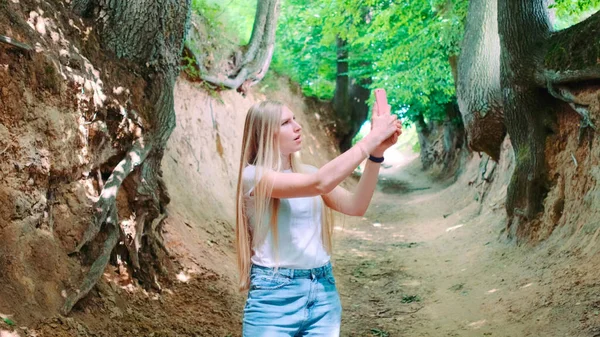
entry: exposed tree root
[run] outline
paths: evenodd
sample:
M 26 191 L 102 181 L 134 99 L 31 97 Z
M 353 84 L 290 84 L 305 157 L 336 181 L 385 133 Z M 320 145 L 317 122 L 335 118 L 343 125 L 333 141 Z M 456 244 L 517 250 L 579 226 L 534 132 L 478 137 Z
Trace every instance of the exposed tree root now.
M 137 136 L 142 129 L 151 131 L 135 141 L 126 155 L 117 165 L 101 190 L 100 196 L 95 205 L 93 220 L 74 252 L 80 251 L 83 246 L 91 242 L 106 222 L 109 236 L 105 242 L 101 254 L 93 264 L 81 287 L 68 298 L 62 310 L 67 315 L 74 305 L 90 291 L 99 279 L 119 238 L 123 238 L 128 250 L 127 262 L 139 271 L 138 280 L 160 289 L 155 270 L 164 270 L 161 259 L 164 255 L 160 246 L 164 247 L 155 232 L 146 237 L 143 233 L 153 229 L 159 229 L 164 217 L 154 220 L 162 215 L 169 198 L 160 179 L 160 165 L 165 145 L 175 125 L 175 117 L 173 92 L 175 80 L 179 73 L 181 54 L 189 24 L 191 0 L 170 1 L 140 0 L 136 1 L 118 0 L 72 0 L 71 9 L 79 15 L 92 17 L 95 21 L 94 28 L 104 50 L 112 52 L 118 59 L 126 59 L 131 72 L 146 82 L 138 102 L 133 104 L 139 109 L 140 115 L 129 109 L 127 118 L 140 126 L 128 132 Z M 127 194 L 128 205 L 135 217 L 132 222 L 118 221 L 116 197 L 121 187 Z M 99 176 L 99 186 L 103 182 Z
M 549 81 L 554 84 L 563 84 L 572 83 L 591 80 L 595 80 L 600 79 L 600 66 L 596 66 L 585 69 L 577 70 L 565 70 L 563 71 L 547 70 L 535 74 L 535 80 L 538 85 L 543 86 L 547 85 Z
M 0 35 L 0 43 L 3 43 L 19 49 L 23 51 L 30 52 L 34 50 L 28 45 L 17 41 L 11 38 L 6 36 Z
M 99 232 L 103 223 L 107 220 L 107 216 L 116 208 L 116 196 L 119 188 L 127 176 L 139 165 L 145 160 L 151 149 L 151 145 L 143 143 L 145 139 L 141 138 L 135 141 L 131 149 L 123 160 L 116 166 L 111 175 L 104 185 L 104 187 L 95 206 L 95 211 L 94 222 L 87 228 L 81 241 L 72 253 L 79 252 L 83 246 L 93 239 Z
M 61 310 L 62 314 L 66 315 L 71 311 L 73 307 L 81 298 L 85 297 L 98 281 L 103 273 L 110 259 L 111 253 L 118 242 L 119 234 L 117 219 L 117 213 L 116 208 L 112 208 L 111 215 L 109 218 L 108 235 L 100 255 L 92 265 L 81 286 L 76 292 L 68 296 Z
M 188 52 L 196 62 L 197 68 L 200 75 L 200 79 L 209 83 L 222 87 L 233 89 L 238 89 L 245 93 L 249 87 L 257 83 L 265 76 L 270 64 L 274 50 L 275 36 L 280 0 L 261 0 L 257 2 L 257 7 L 252 35 L 246 52 L 242 57 L 238 51 L 235 56 L 236 65 L 231 73 L 224 76 L 221 74 L 211 74 L 208 70 L 204 68 L 201 58 L 194 54 L 192 50 L 188 48 Z
M 577 112 L 581 117 L 581 121 L 578 140 L 580 144 L 587 127 L 597 131 L 596 127 L 591 120 L 589 110 L 588 111 L 589 104 L 585 103 L 580 100 L 567 89 L 563 87 L 557 87 L 556 90 L 550 81 L 548 81 L 547 86 L 548 91 L 552 96 L 569 104 L 573 110 Z
M 127 154 L 125 158 L 116 166 L 111 175 L 105 184 L 99 199 L 95 206 L 95 214 L 93 223 L 87 228 L 82 240 L 76 247 L 74 252 L 79 252 L 82 247 L 93 239 L 99 232 L 105 222 L 108 226 L 108 236 L 104 244 L 101 254 L 92 265 L 81 286 L 72 294 L 68 296 L 62 309 L 61 310 L 63 314 L 67 315 L 73 307 L 81 298 L 85 297 L 98 281 L 109 261 L 111 253 L 119 239 L 123 234 L 119 226 L 116 202 L 116 196 L 119 188 L 127 176 L 146 159 L 152 147 L 148 144 L 144 144 L 143 137 L 134 142 L 132 148 Z M 139 269 L 139 261 L 136 253 L 131 255 L 132 261 L 136 261 Z

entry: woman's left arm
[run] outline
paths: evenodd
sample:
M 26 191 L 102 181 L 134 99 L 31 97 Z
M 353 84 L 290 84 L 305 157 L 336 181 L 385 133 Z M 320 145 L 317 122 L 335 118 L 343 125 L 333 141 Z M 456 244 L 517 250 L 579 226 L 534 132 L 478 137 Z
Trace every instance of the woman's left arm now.
M 353 193 L 338 185 L 329 194 L 321 195 L 326 205 L 332 209 L 344 214 L 354 216 L 363 216 L 368 208 L 374 192 L 377 183 L 381 164 L 368 160 L 367 161 L 365 168 L 357 186 Z M 396 143 L 401 133 L 401 129 L 379 145 L 371 154 L 376 157 L 382 157 L 385 151 Z
M 381 164 L 367 160 L 366 166 L 364 171 L 354 192 L 353 193 L 340 186 L 335 187 L 329 194 L 321 195 L 326 205 L 332 209 L 344 214 L 354 216 L 360 216 L 364 215 L 371 201 L 376 185 L 378 179 L 379 171 Z

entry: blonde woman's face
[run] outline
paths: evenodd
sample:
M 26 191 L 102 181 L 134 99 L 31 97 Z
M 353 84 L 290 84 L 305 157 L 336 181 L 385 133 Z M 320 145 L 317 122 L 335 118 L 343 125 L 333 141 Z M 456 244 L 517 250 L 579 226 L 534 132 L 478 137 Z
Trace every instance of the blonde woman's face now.
M 301 132 L 302 128 L 296 121 L 294 114 L 291 110 L 284 106 L 282 109 L 280 127 L 278 135 L 279 146 L 282 155 L 288 155 L 292 153 L 296 152 L 300 150 L 302 141 Z

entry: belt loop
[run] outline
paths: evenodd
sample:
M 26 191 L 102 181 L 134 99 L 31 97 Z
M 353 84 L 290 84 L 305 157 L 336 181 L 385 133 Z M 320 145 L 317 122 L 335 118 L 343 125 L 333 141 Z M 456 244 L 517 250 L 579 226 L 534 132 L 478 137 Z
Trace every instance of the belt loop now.
M 294 277 L 294 269 L 289 269 L 289 276 L 292 280 Z

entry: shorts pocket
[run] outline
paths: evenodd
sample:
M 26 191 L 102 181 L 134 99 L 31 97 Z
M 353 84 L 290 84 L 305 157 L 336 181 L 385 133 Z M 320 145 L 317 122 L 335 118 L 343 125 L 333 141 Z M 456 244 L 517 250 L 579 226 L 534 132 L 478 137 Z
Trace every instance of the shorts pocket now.
M 283 277 L 277 275 L 273 276 L 263 275 L 259 275 L 253 276 L 251 278 L 250 290 L 274 290 L 279 289 L 287 285 L 291 282 L 291 279 Z
M 333 285 L 337 284 L 336 283 L 336 281 L 333 275 L 327 275 L 326 278 L 329 283 Z

